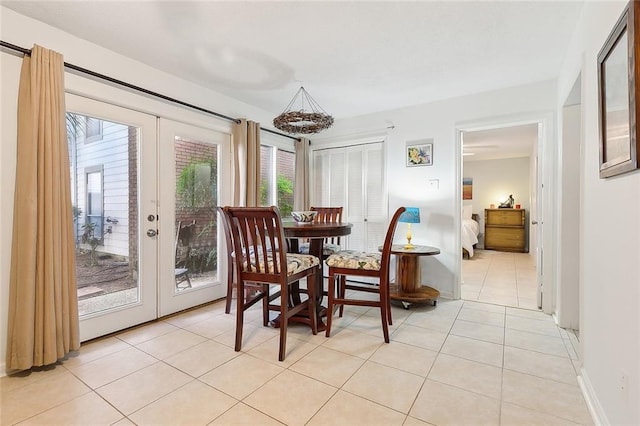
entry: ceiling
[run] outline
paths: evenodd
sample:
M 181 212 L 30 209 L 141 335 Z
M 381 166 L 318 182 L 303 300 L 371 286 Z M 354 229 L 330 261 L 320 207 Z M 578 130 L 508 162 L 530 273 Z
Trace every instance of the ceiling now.
M 556 78 L 583 5 L 583 1 L 379 1 L 375 2 L 355 1 L 255 1 L 8 1 L 0 0 L 1 4 L 19 13 L 44 22 L 79 37 L 159 69 L 268 111 L 275 116 L 282 112 L 301 84 L 328 113 L 337 119 L 394 109 L 464 95 Z M 498 137 L 491 142 L 478 142 L 479 145 L 497 145 Z M 91 69 L 91 64 L 73 63 Z
M 476 161 L 528 157 L 532 155 L 533 149 L 538 140 L 538 124 L 529 124 L 477 131 L 463 132 L 463 158 L 465 162 L 470 161 Z

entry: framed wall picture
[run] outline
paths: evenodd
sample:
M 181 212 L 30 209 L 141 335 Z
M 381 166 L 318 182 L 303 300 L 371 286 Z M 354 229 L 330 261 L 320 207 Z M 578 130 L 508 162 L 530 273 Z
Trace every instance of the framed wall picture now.
M 433 143 L 431 141 L 415 142 L 408 142 L 406 148 L 406 167 L 423 166 L 429 166 L 433 165 Z
M 632 0 L 627 5 L 598 55 L 598 77 L 600 144 L 599 177 L 604 178 L 614 176 L 640 168 L 638 154 L 640 150 L 640 139 L 637 126 L 640 122 L 638 115 L 640 111 L 636 103 L 640 94 L 638 87 L 640 82 L 636 75 L 640 70 L 636 51 L 640 43 L 639 31 L 640 21 L 640 3 Z
M 465 200 L 472 200 L 473 184 L 473 179 L 471 178 L 463 178 L 462 185 L 462 195 L 463 195 L 462 199 Z

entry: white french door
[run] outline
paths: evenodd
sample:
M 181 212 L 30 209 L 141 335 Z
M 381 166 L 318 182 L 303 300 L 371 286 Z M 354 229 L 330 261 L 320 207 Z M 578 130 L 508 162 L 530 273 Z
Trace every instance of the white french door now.
M 224 297 L 226 293 L 226 263 L 218 260 L 226 258 L 226 249 L 221 228 L 218 224 L 217 206 L 230 203 L 230 165 L 231 135 L 211 129 L 160 118 L 159 171 L 158 180 L 161 202 L 159 206 L 158 235 L 160 246 L 159 259 L 159 315 L 164 316 L 194 306 Z
M 124 108 L 67 93 L 66 100 L 73 210 L 76 241 L 76 257 L 80 322 L 80 338 L 84 341 L 157 318 L 157 239 L 146 235 L 147 219 L 157 217 L 157 138 L 156 117 Z
M 173 121 L 68 93 L 66 99 L 71 183 L 76 243 L 76 263 L 81 341 L 87 340 L 117 331 L 226 296 L 226 262 L 219 262 L 217 257 L 226 258 L 226 249 L 217 220 L 216 205 L 228 204 L 230 197 L 229 183 L 230 167 L 230 134 Z

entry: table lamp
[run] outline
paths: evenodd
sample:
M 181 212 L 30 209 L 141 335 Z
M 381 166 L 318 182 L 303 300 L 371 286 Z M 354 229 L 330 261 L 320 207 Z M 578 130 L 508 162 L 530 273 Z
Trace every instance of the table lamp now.
M 416 247 L 411 244 L 412 235 L 411 232 L 411 223 L 420 223 L 420 215 L 419 208 L 415 207 L 406 207 L 406 210 L 401 215 L 398 222 L 407 223 L 407 244 L 403 247 L 406 249 L 412 249 Z

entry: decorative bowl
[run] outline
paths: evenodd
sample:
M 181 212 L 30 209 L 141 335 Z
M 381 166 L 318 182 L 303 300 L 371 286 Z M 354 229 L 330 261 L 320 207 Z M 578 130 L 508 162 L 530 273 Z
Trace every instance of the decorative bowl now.
M 299 223 L 312 223 L 317 213 L 316 211 L 293 211 L 292 210 L 291 215 L 296 222 Z

